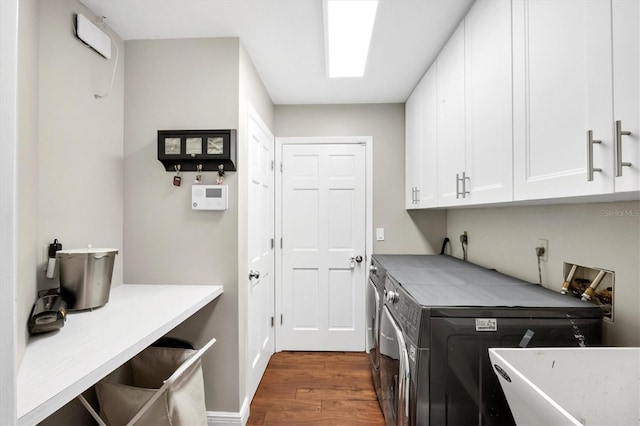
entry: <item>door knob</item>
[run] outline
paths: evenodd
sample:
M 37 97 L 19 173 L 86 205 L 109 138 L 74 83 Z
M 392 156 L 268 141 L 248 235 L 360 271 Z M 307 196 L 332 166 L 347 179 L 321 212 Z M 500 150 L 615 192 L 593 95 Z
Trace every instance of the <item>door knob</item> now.
M 258 271 L 251 270 L 249 273 L 249 278 L 250 280 L 254 278 L 257 279 L 260 277 L 260 272 Z
M 358 255 L 359 256 L 353 256 L 349 258 L 350 264 L 350 268 L 353 269 L 355 268 L 355 263 L 361 263 L 363 259 L 362 256 Z

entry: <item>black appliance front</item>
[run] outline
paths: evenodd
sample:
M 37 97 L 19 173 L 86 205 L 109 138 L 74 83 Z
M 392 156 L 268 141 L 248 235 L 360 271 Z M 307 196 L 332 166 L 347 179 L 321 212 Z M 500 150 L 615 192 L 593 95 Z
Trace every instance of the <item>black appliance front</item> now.
M 452 271 L 453 278 L 445 281 L 449 285 L 428 284 L 432 271 L 424 270 L 426 278 L 423 285 L 399 284 L 393 271 L 388 273 L 385 282 L 385 309 L 402 331 L 409 360 L 409 400 L 408 421 L 410 425 L 461 425 L 514 425 L 513 419 L 499 383 L 491 368 L 488 351 L 492 347 L 519 347 L 525 336 L 524 344 L 529 347 L 588 346 L 601 345 L 602 313 L 598 307 L 566 297 L 542 287 L 513 280 L 511 284 L 503 283 L 509 278 L 490 271 L 472 273 L 477 279 L 475 284 L 465 282 L 466 272 Z M 380 339 L 381 353 L 381 377 L 387 373 L 382 361 L 383 334 L 381 325 Z M 398 402 L 407 404 L 403 393 L 396 392 Z M 393 402 L 388 402 L 382 406 L 388 411 Z M 438 274 L 445 275 L 441 269 Z M 392 418 L 390 424 L 396 424 Z
M 403 333 L 386 306 L 382 309 L 380 321 L 380 394 L 378 399 L 385 418 L 385 423 L 389 426 L 407 426 L 409 422 L 410 398 L 409 400 L 410 372 L 409 357 L 407 347 Z
M 525 334 L 530 330 L 534 334 L 527 347 L 579 346 L 579 341 L 573 333 L 579 333 L 587 346 L 599 346 L 602 328 L 601 319 L 529 318 L 498 318 L 496 331 L 478 332 L 476 318 L 431 318 L 431 349 L 419 349 L 416 354 L 420 361 L 412 365 L 411 386 L 411 425 L 441 425 L 458 426 L 481 425 L 515 425 L 514 421 L 500 385 L 492 369 L 488 355 L 488 347 L 518 347 Z M 414 343 L 407 340 L 409 351 Z M 486 312 L 491 315 L 496 312 Z
M 380 400 L 380 384 L 379 361 L 379 327 L 381 306 L 381 302 L 378 289 L 373 281 L 369 280 L 367 285 L 366 308 L 367 332 L 367 351 L 369 355 L 369 360 L 375 391 Z
M 367 286 L 366 299 L 367 339 L 367 351 L 369 355 L 369 361 L 375 390 L 379 401 L 382 400 L 380 385 L 379 356 L 379 334 L 380 318 L 382 310 L 385 278 L 387 273 L 385 268 L 386 266 L 385 262 L 393 265 L 398 256 L 385 256 L 373 255 L 371 261 L 369 272 L 369 278 Z

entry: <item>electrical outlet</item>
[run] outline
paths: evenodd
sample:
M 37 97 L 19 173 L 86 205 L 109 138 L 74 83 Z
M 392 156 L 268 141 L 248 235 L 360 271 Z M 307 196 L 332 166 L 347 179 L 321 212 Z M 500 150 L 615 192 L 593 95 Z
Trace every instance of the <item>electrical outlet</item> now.
M 541 257 L 541 261 L 548 261 L 548 240 L 544 239 L 538 239 L 537 242 L 536 248 L 541 248 L 545 249 Z
M 467 231 L 464 231 L 463 234 L 460 235 L 460 242 L 463 244 L 468 244 L 468 236 Z

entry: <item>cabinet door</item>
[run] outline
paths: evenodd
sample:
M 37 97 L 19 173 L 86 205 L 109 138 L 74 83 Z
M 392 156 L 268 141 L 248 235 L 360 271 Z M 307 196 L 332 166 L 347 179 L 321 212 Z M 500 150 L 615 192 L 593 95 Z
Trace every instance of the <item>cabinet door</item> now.
M 620 157 L 616 156 L 614 160 L 624 163 L 631 163 L 631 165 L 622 167 L 618 170 L 621 174 L 616 173 L 615 184 L 615 192 L 640 191 L 640 45 L 640 2 L 636 0 L 613 0 L 612 5 L 613 21 L 613 53 L 614 121 L 621 121 L 621 131 L 631 131 L 631 135 L 620 135 Z
M 465 151 L 464 62 L 464 22 L 457 29 L 441 52 L 436 61 L 437 71 L 437 86 L 438 114 L 437 125 L 438 189 L 438 206 L 448 206 L 461 204 L 464 200 L 463 196 L 457 197 L 457 186 L 462 190 L 462 184 L 458 185 L 456 179 L 456 173 L 462 175 L 465 169 Z
M 552 198 L 607 193 L 613 191 L 613 155 L 611 25 L 611 2 L 607 0 L 513 0 L 514 154 L 514 198 L 518 200 Z M 587 130 L 593 131 L 593 138 L 603 142 L 593 146 L 593 166 L 603 170 L 594 174 L 592 182 L 587 179 Z
M 469 192 L 466 204 L 504 202 L 513 200 L 513 167 L 512 148 L 513 144 L 512 117 L 511 5 L 511 1 L 478 0 L 465 18 L 465 76 L 466 174 L 469 178 L 467 185 Z
M 419 204 L 421 208 L 437 207 L 437 166 L 438 161 L 437 154 L 437 89 L 436 66 L 432 65 L 423 78 L 420 85 L 421 99 L 421 119 L 420 123 L 421 143 L 421 171 L 419 191 Z
M 420 182 L 420 159 L 421 155 L 420 146 L 420 133 L 421 103 L 419 90 L 416 88 L 406 103 L 405 108 L 405 205 L 406 209 L 414 209 L 419 207 L 417 203 L 417 193 Z

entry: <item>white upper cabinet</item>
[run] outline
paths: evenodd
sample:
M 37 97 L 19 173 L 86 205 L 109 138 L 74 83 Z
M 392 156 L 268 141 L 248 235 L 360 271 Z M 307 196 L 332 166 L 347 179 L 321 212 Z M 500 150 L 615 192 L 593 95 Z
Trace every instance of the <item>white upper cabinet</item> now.
M 440 53 L 436 61 L 437 73 L 437 150 L 438 166 L 437 181 L 439 206 L 450 206 L 462 203 L 464 194 L 463 187 L 465 183 L 463 176 L 465 172 L 465 125 L 464 54 L 464 22 L 458 28 Z
M 433 65 L 427 72 L 414 90 L 405 107 L 406 133 L 405 149 L 406 197 L 406 208 L 410 209 L 434 207 L 437 205 L 437 194 L 436 119 L 436 69 Z
M 438 169 L 437 146 L 437 72 L 435 63 L 427 72 L 423 78 L 421 84 L 421 111 L 422 111 L 420 124 L 421 134 L 421 154 L 420 158 L 421 172 L 419 194 L 419 204 L 420 208 L 437 207 L 437 173 Z
M 479 0 L 474 5 L 459 28 L 454 34 L 437 59 L 438 75 L 438 184 L 439 206 L 449 206 L 512 201 L 513 176 L 512 155 L 511 2 L 503 0 Z
M 577 196 L 592 201 L 639 199 L 640 193 L 640 0 L 477 0 L 438 56 L 429 74 L 425 76 L 407 104 L 407 208 L 448 207 L 538 200 L 569 201 Z
M 614 0 L 612 4 L 613 40 L 613 78 L 614 100 L 613 113 L 614 127 L 619 120 L 618 128 L 614 128 L 614 160 L 615 192 L 640 191 L 640 41 L 640 0 Z
M 420 131 L 421 103 L 419 90 L 419 86 L 417 86 L 408 100 L 405 105 L 405 205 L 406 209 L 414 209 L 418 208 L 418 198 L 421 168 L 420 161 L 421 152 L 420 141 Z
M 513 0 L 514 158 L 514 199 L 522 200 L 565 197 L 609 193 L 613 192 L 613 125 L 611 0 Z
M 513 163 L 512 152 L 513 140 L 511 20 L 511 2 L 507 0 L 478 0 L 465 18 L 465 110 L 466 146 L 465 189 L 470 193 L 465 195 L 466 202 L 471 204 L 503 202 L 511 201 L 513 196 Z

